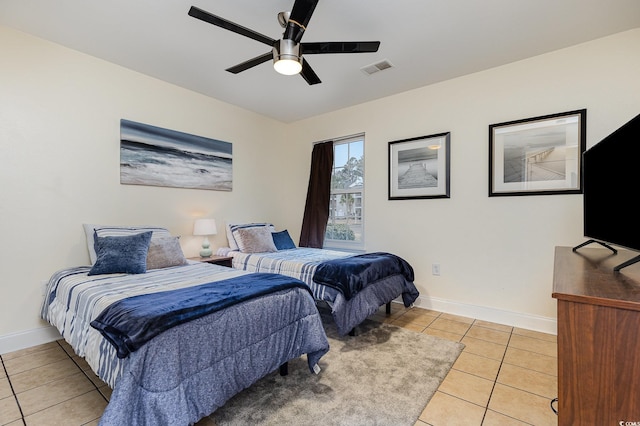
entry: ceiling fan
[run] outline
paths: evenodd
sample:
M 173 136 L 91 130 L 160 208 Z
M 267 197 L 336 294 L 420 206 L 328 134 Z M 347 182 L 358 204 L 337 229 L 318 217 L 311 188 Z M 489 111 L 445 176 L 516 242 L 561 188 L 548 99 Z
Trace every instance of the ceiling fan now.
M 276 40 L 252 30 L 212 14 L 192 5 L 188 14 L 193 17 L 268 45 L 273 49 L 269 52 L 246 61 L 229 68 L 226 71 L 236 74 L 273 59 L 275 70 L 282 74 L 291 75 L 300 73 L 310 86 L 322 82 L 303 56 L 313 54 L 356 53 L 376 52 L 380 46 L 380 41 L 330 42 L 319 42 L 301 43 L 302 37 L 319 0 L 295 0 L 291 12 L 280 12 L 277 19 L 284 30 L 282 39 Z

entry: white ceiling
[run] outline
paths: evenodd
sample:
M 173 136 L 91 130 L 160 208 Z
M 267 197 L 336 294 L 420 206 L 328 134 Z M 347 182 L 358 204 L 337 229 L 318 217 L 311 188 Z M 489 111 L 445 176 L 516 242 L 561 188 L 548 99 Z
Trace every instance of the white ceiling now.
M 281 38 L 282 30 L 277 21 L 277 12 L 291 10 L 292 0 L 0 0 L 0 23 L 125 67 L 285 122 L 291 122 L 573 45 L 640 26 L 640 0 L 320 0 L 302 42 L 374 40 L 382 41 L 378 53 L 311 55 L 305 57 L 323 82 L 310 87 L 300 76 L 283 76 L 276 73 L 270 61 L 236 75 L 226 72 L 226 68 L 269 51 L 268 46 L 188 16 L 191 4 L 275 39 Z M 393 68 L 368 76 L 360 68 L 385 59 L 393 63 Z

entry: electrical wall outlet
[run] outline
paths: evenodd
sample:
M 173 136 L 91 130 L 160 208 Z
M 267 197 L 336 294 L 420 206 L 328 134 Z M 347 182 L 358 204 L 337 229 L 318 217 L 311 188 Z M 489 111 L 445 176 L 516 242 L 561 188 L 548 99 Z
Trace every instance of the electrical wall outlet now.
M 440 274 L 440 264 L 434 264 L 436 263 L 432 264 L 432 275 L 439 276 Z

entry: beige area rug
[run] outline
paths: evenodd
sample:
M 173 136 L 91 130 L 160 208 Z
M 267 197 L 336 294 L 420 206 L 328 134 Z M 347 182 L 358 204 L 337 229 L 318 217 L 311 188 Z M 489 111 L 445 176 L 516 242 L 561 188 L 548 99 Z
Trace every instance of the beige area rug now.
M 415 332 L 387 324 L 367 320 L 357 328 L 358 336 L 338 337 L 332 318 L 322 315 L 331 349 L 319 362 L 322 371 L 317 375 L 310 373 L 305 356 L 289 362 L 289 374 L 283 378 L 275 371 L 234 397 L 210 416 L 217 426 L 230 425 L 400 425 L 413 426 L 464 347 L 462 344 Z

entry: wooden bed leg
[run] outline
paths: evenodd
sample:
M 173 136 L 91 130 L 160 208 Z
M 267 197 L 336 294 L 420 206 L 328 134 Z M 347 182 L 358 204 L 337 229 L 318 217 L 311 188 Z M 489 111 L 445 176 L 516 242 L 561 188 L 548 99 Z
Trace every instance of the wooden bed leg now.
M 386 305 L 386 314 L 389 315 L 391 314 L 391 302 L 388 302 Z
M 286 362 L 280 366 L 279 369 L 280 376 L 287 376 L 288 374 L 288 362 Z

